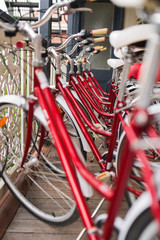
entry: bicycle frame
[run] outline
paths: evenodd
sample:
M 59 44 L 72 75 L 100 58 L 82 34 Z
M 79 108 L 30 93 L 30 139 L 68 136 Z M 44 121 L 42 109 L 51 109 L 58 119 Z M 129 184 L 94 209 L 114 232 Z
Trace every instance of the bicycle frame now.
M 145 100 L 148 96 L 149 89 L 148 85 L 144 100 L 141 95 L 142 102 L 138 105 L 132 117 L 130 124 L 126 124 L 120 113 L 115 113 L 112 129 L 113 127 L 117 128 L 120 120 L 126 133 L 127 141 L 125 149 L 122 156 L 120 171 L 115 181 L 115 186 L 111 189 L 104 183 L 95 178 L 90 171 L 88 171 L 81 161 L 81 160 L 71 140 L 55 103 L 54 96 L 49 88 L 48 82 L 43 71 L 41 66 L 34 66 L 34 92 L 46 119 L 49 131 L 53 140 L 71 188 L 84 225 L 87 231 L 88 237 L 91 240 L 108 240 L 110 239 L 115 220 L 125 191 L 127 182 L 130 174 L 135 157 L 136 156 L 143 165 L 142 171 L 144 176 L 144 180 L 151 195 L 153 204 L 151 206 L 153 214 L 158 223 L 160 230 L 160 208 L 153 179 L 153 174 L 147 158 L 144 151 L 138 145 L 142 132 L 146 128 L 150 122 L 150 117 L 146 110 L 148 106 L 148 100 L 145 104 Z M 102 236 L 99 236 L 97 227 L 95 226 L 91 217 L 89 209 L 85 199 L 81 191 L 74 168 L 76 168 L 85 180 L 103 196 L 110 201 L 107 218 L 104 224 Z M 33 113 L 36 100 L 31 100 L 29 105 L 28 120 L 28 124 L 32 119 Z M 61 81 L 60 76 L 57 75 L 57 84 L 65 94 L 68 93 L 65 86 L 61 86 Z M 123 106 L 122 98 L 124 89 L 120 89 L 120 98 L 117 106 L 117 110 Z M 26 146 L 25 153 L 29 147 L 29 143 L 31 136 L 29 133 L 31 130 L 29 125 L 27 133 Z M 111 139 L 111 146 L 109 151 L 112 152 L 113 147 L 112 143 L 115 143 L 116 135 L 112 131 Z M 153 43 L 154 48 L 151 52 L 151 58 L 152 60 L 152 55 L 157 49 L 157 45 Z M 40 150 L 43 137 L 43 126 L 42 128 L 42 137 L 40 141 Z M 138 123 L 137 119 L 138 113 L 142 118 Z M 39 52 L 38 43 L 36 47 L 37 54 Z M 160 47 L 159 38 L 156 38 L 159 47 Z M 151 87 L 153 81 L 151 78 L 149 83 Z M 105 166 L 103 162 L 100 162 L 101 167 Z M 148 84 L 148 79 L 146 76 L 146 80 Z M 23 159 L 22 163 L 21 167 L 23 167 Z M 157 68 L 154 65 L 154 70 Z M 109 113 L 107 117 L 111 116 Z M 108 164 L 109 162 L 107 158 Z
M 111 104 L 107 101 L 110 99 L 107 98 L 103 100 L 107 100 L 105 101 L 104 101 L 98 96 L 94 90 L 94 88 L 91 88 L 90 85 L 90 80 L 88 75 L 86 71 L 83 71 L 82 76 L 84 80 L 84 85 L 86 88 L 87 89 L 88 89 L 97 102 L 100 103 L 100 107 L 101 105 L 104 106 L 102 105 L 107 106 Z
M 106 95 L 107 96 L 111 95 L 110 94 L 105 92 L 101 87 L 97 80 L 96 79 L 94 75 L 91 71 L 92 70 L 88 70 L 88 76 L 94 81 L 90 81 L 92 82 L 92 86 L 95 86 L 95 89 L 98 95 L 99 93 L 100 95 L 102 97 L 103 100 L 103 95 L 102 96 L 101 95 L 102 94 Z M 105 97 L 104 97 L 105 100 L 107 98 Z M 98 86 L 98 90 L 97 88 Z
M 92 88 L 93 86 L 96 92 L 96 89 L 99 90 L 100 93 L 100 90 L 103 94 L 109 96 L 109 101 L 111 104 L 109 109 L 109 113 L 113 113 L 114 103 L 115 99 L 117 96 L 116 92 L 117 86 L 114 85 L 114 79 L 112 79 L 109 93 L 107 95 L 106 91 L 105 93 L 97 81 L 94 75 L 91 71 L 90 69 L 88 72 L 88 77 L 90 78 L 88 78 L 92 86 Z M 101 97 L 103 100 L 103 96 L 100 95 L 98 96 L 102 96 Z M 97 94 L 98 94 L 98 90 L 97 92 Z
M 109 119 L 113 119 L 111 130 L 112 128 L 111 133 L 105 132 L 101 132 L 94 128 L 93 124 L 89 123 L 84 113 L 77 103 L 72 94 L 69 87 L 65 85 L 63 87 L 63 83 L 61 80 L 61 76 L 57 74 L 56 79 L 56 86 L 61 92 L 68 105 L 85 136 L 87 136 L 89 144 L 96 157 L 96 158 L 102 169 L 102 171 L 111 170 L 112 170 L 112 161 L 113 153 L 116 143 L 117 134 L 120 120 L 117 114 L 113 114 L 109 113 L 103 111 L 103 116 L 107 117 Z M 88 133 L 81 119 L 82 117 L 83 119 L 92 130 L 106 137 L 108 141 L 109 147 L 108 153 L 105 165 L 105 169 L 104 166 L 104 162 L 96 147 L 93 143 L 93 141 L 89 138 Z M 70 72 L 69 77 L 69 83 L 74 89 L 77 93 L 80 99 L 86 108 L 89 113 L 90 113 L 92 118 L 95 123 L 97 123 L 97 119 L 93 113 L 91 108 L 90 107 L 86 102 L 86 98 L 91 105 L 92 105 L 93 102 L 86 92 L 83 88 L 83 84 L 80 80 L 85 81 L 78 73 L 76 79 Z M 119 110 L 119 104 L 121 108 L 125 103 L 117 101 L 117 106 L 115 110 Z M 122 81 L 122 86 L 124 89 L 124 84 Z M 82 94 L 83 92 L 84 96 Z M 78 108 L 78 113 L 77 111 Z
M 61 79 L 61 75 L 56 74 L 56 88 L 59 89 L 67 103 L 72 113 L 81 129 L 89 144 L 100 166 L 102 171 L 113 171 L 112 164 L 113 152 L 115 148 L 117 135 L 120 119 L 117 113 L 113 114 L 105 113 L 105 115 L 109 118 L 113 118 L 113 121 L 111 133 L 109 132 L 99 130 L 89 121 L 88 120 L 83 111 L 75 99 L 70 90 L 70 87 L 64 83 Z M 87 131 L 81 118 L 82 118 L 87 125 L 94 131 L 97 133 L 106 137 L 106 140 L 109 146 L 106 162 L 107 163 L 105 163 L 100 154 L 98 150 Z M 79 86 L 77 79 L 72 75 L 74 74 L 69 74 L 69 83 L 73 86 L 82 102 L 86 108 L 89 113 L 91 113 L 91 116 L 95 122 L 96 124 L 97 122 L 97 118 L 96 120 L 95 116 L 89 106 L 86 102 L 78 88 Z M 115 112 L 120 109 L 119 108 L 119 103 L 121 106 L 125 104 L 126 103 L 120 102 L 118 100 L 117 105 Z M 135 191 L 134 192 L 134 188 L 129 190 L 133 192 L 138 195 L 139 195 L 139 193 Z M 79 89 L 83 91 L 83 87 Z M 124 86 L 123 82 L 121 86 Z M 129 113 L 126 110 L 127 114 Z
M 75 85 L 81 90 L 79 92 L 77 89 L 73 83 L 75 79 L 73 78 L 69 78 L 73 81 L 70 81 L 70 84 L 75 87 L 75 90 L 79 96 L 80 98 L 80 95 L 83 97 L 82 95 L 83 94 L 85 98 L 86 98 L 89 103 L 97 113 L 101 115 L 102 118 L 107 126 L 112 126 L 106 121 L 106 117 L 110 117 L 110 115 L 112 119 L 113 115 L 114 114 L 110 114 L 106 112 L 105 112 L 101 105 L 99 103 L 95 102 L 93 98 L 89 96 L 83 88 L 83 83 L 82 85 L 81 78 L 83 81 L 83 78 L 78 74 L 76 78 L 78 81 L 80 83 Z M 84 104 L 85 99 L 83 102 Z M 82 94 L 81 94 L 80 92 L 82 92 Z M 110 106 L 110 103 L 109 104 Z
M 92 179 L 92 185 L 104 196 L 110 199 L 112 196 L 112 191 L 104 184 L 95 179 L 92 174 L 87 171 L 81 162 L 75 150 L 66 130 L 60 115 L 57 109 L 56 105 L 53 100 L 53 97 L 48 87 L 42 88 L 41 90 L 40 82 L 43 76 L 44 80 L 44 74 L 41 69 L 35 67 L 35 78 L 36 82 L 35 91 L 36 97 L 38 97 L 39 102 L 45 115 L 52 137 L 56 144 L 57 149 L 65 171 L 76 201 L 83 221 L 86 228 L 89 233 L 89 239 L 98 239 L 97 234 L 93 235 L 93 231 L 95 231 L 95 229 L 91 219 L 90 214 L 83 197 L 78 183 L 73 169 L 70 162 L 73 161 L 78 170 L 81 169 L 87 180 Z
M 75 150 L 66 130 L 62 120 L 57 109 L 56 105 L 53 100 L 53 97 L 48 87 L 42 88 L 38 84 L 35 88 L 35 92 L 46 118 L 53 139 L 54 139 L 59 155 L 61 161 L 65 171 L 72 190 L 85 227 L 86 227 L 89 239 L 99 239 L 97 231 L 92 221 L 88 208 L 80 190 L 71 162 L 73 163 L 80 173 L 95 189 L 109 200 L 111 201 L 108 213 L 108 217 L 105 223 L 104 227 L 104 231 L 101 239 L 110 239 L 111 233 L 113 226 L 124 192 L 126 188 L 126 183 L 130 173 L 132 167 L 134 156 L 136 155 L 142 158 L 142 159 L 145 164 L 145 169 L 149 169 L 148 170 L 147 174 L 144 176 L 148 186 L 152 194 L 153 199 L 156 199 L 155 189 L 153 185 L 148 179 L 148 173 L 151 175 L 152 174 L 147 160 L 142 150 L 137 150 L 134 152 L 130 147 L 133 141 L 139 138 L 134 134 L 134 130 L 129 125 L 129 129 L 126 129 L 127 133 L 129 132 L 128 140 L 122 159 L 122 166 L 118 177 L 116 182 L 116 186 L 114 190 L 108 188 L 107 185 L 97 180 L 84 166 L 81 162 Z M 39 82 L 44 75 L 41 69 L 35 69 L 35 73 L 36 81 Z M 153 212 L 155 213 L 157 219 L 159 219 L 159 212 L 157 215 L 157 208 L 159 211 L 159 205 L 154 205 Z M 122 118 L 121 120 L 125 129 L 128 127 L 124 122 Z M 132 134 L 130 135 L 131 130 L 132 130 Z
M 89 135 L 87 130 L 86 130 L 82 120 L 81 121 L 81 116 L 85 122 L 93 129 L 93 125 L 91 125 L 87 119 L 84 113 L 74 98 L 71 92 L 67 86 L 63 87 L 63 83 L 61 83 L 61 76 L 57 76 L 56 80 L 57 82 L 57 88 L 60 89 L 60 90 L 62 94 L 73 114 L 80 127 L 84 134 L 88 139 L 88 142 L 91 148 L 95 155 L 95 156 L 99 163 L 103 171 L 110 170 L 111 166 L 113 152 L 116 140 L 117 132 L 116 130 L 118 130 L 119 122 L 117 115 L 114 115 L 114 119 L 112 127 L 112 131 L 113 129 L 115 130 L 111 133 L 103 131 L 99 131 L 98 129 L 94 128 L 94 131 L 106 137 L 107 139 L 110 138 L 110 144 L 109 144 L 112 148 L 112 152 L 110 148 L 110 154 L 108 158 L 107 156 L 107 161 L 104 168 L 104 161 L 98 151 L 92 140 Z M 113 115 L 109 114 L 108 113 L 108 117 L 113 117 Z M 78 109 L 78 113 L 77 111 Z
M 65 171 L 72 190 L 85 227 L 86 227 L 89 239 L 92 240 L 99 240 L 97 230 L 94 225 L 92 220 L 86 203 L 79 186 L 75 173 L 71 164 L 72 161 L 75 166 L 84 178 L 100 193 L 108 199 L 111 200 L 110 210 L 109 211 L 108 218 L 105 225 L 106 227 L 102 239 L 109 239 L 115 218 L 118 210 L 126 187 L 126 183 L 132 166 L 132 161 L 129 159 L 133 159 L 133 153 L 128 155 L 128 147 L 127 147 L 124 155 L 124 159 L 125 163 L 123 169 L 120 173 L 115 191 L 109 189 L 107 185 L 97 180 L 84 166 L 81 162 L 68 135 L 68 134 L 57 108 L 52 95 L 48 87 L 47 80 L 41 68 L 35 68 L 34 73 L 35 79 L 35 83 L 36 83 L 34 88 L 36 97 L 37 97 L 46 119 L 48 123 L 48 127 L 50 131 L 52 137 L 55 143 L 61 161 Z
M 83 113 L 76 103 L 75 99 L 74 98 L 70 92 L 68 87 L 67 86 L 63 86 L 63 84 L 60 79 L 60 76 L 58 76 L 57 79 L 57 86 L 60 90 L 64 97 L 71 110 L 77 121 L 81 121 L 80 120 L 77 113 L 76 114 L 76 109 L 78 109 L 78 111 L 83 119 L 85 120 Z M 116 140 L 116 134 L 115 132 L 117 132 L 120 120 L 121 121 L 123 121 L 122 115 L 121 118 L 119 114 L 115 114 L 113 123 L 112 128 L 113 134 L 110 136 L 106 136 L 109 137 L 110 137 L 110 141 L 108 154 L 107 159 L 107 167 L 105 167 L 105 171 L 107 169 L 108 171 L 111 167 L 111 164 L 113 153 L 114 148 Z M 76 80 L 73 75 L 70 75 L 69 78 L 70 81 L 69 81 L 77 92 L 78 94 L 78 88 L 76 89 L 77 78 Z M 139 193 L 130 188 L 128 188 L 129 190 L 138 195 L 139 195 Z M 115 111 L 119 109 L 118 108 L 119 103 L 122 105 L 124 103 L 120 102 L 118 102 L 117 105 L 117 109 L 116 107 Z M 155 212 L 153 208 L 154 215 L 155 215 L 158 220 L 156 213 L 157 210 L 155 210 Z M 100 164 L 101 168 L 102 166 L 102 171 L 104 171 L 103 163 L 102 165 Z M 79 122 L 79 125 L 81 126 L 84 124 L 81 122 Z M 152 192 L 154 192 L 153 197 L 156 197 L 155 191 Z M 144 156 L 142 157 L 145 157 L 145 153 L 143 153 Z M 75 83 L 73 85 L 73 79 Z M 153 187 L 154 186 L 151 186 L 151 190 Z M 157 209 L 158 209 L 158 203 L 157 205 Z M 122 96 L 122 92 L 121 90 L 121 94 Z M 128 154 L 126 154 L 125 159 L 127 155 Z M 132 158 L 133 158 L 132 154 L 130 157 L 132 156 Z M 131 140 L 129 141 L 132 141 L 132 137 Z M 101 133 L 102 135 L 104 134 L 102 133 Z M 89 125 L 88 122 L 87 124 Z M 150 174 L 151 176 L 151 171 Z M 70 97 L 70 101 L 69 99 Z M 75 109 L 74 107 L 75 105 Z M 79 95 L 80 97 L 80 94 Z M 124 126 L 124 123 L 123 124 Z M 114 128 L 114 131 L 113 130 Z M 153 131 L 152 132 L 153 134 Z M 135 154 L 136 156 L 136 153 Z

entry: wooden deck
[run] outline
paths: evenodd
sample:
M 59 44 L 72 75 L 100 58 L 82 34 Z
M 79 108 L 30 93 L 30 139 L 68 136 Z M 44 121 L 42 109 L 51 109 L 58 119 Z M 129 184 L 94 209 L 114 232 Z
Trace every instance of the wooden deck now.
M 13 220 L 7 230 L 2 239 L 5 240 L 34 240 L 66 240 L 76 240 L 77 237 L 80 232 L 83 228 L 81 221 L 79 219 L 74 223 L 68 226 L 63 227 L 51 226 L 38 220 L 35 218 L 30 214 L 22 207 L 20 207 L 17 212 Z M 106 208 L 105 204 L 104 203 L 99 212 L 99 214 L 104 213 Z M 121 211 L 121 215 L 123 215 L 126 210 L 126 205 L 124 201 L 123 206 L 123 207 Z M 97 202 L 97 199 L 94 197 L 90 204 L 93 206 L 93 202 Z M 84 234 L 82 238 L 82 240 L 87 239 Z M 115 240 L 114 236 L 112 239 Z
M 38 220 L 29 213 L 21 206 L 18 209 L 18 210 L 10 224 L 3 237 L 2 240 L 57 240 L 76 240 L 79 233 L 80 233 L 83 228 L 80 218 L 77 221 L 70 225 L 63 227 L 52 226 L 42 222 Z M 101 200 L 101 196 L 97 193 L 95 192 L 93 197 L 88 201 L 89 206 L 92 212 L 93 212 L 97 205 L 100 201 Z M 124 216 L 128 208 L 127 204 L 126 203 L 124 199 L 120 212 L 120 216 Z M 96 216 L 102 213 L 105 213 L 107 205 L 107 204 L 108 203 L 104 202 L 100 209 L 96 215 Z M 89 166 L 95 170 L 97 168 L 97 164 L 93 163 Z M 81 239 L 82 240 L 87 239 L 85 233 Z M 9 212 L 12 207 L 12 203 L 10 201 L 10 209 L 8 209 Z M 113 235 L 112 240 L 117 239 Z M 13 207 L 14 209 L 14 204 Z

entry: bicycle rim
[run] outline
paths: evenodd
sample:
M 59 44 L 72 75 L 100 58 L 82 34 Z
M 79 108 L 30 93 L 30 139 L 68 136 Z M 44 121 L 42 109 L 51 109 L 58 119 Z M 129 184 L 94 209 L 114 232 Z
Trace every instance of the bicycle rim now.
M 72 195 L 69 185 L 64 174 L 59 174 L 55 173 L 51 167 L 44 161 L 42 157 L 36 160 L 36 150 L 33 146 L 32 142 L 30 150 L 25 163 L 27 167 L 22 169 L 20 174 L 22 174 L 26 185 L 27 185 L 28 191 L 25 197 L 21 194 L 14 183 L 15 177 L 13 176 L 18 175 L 18 170 L 20 170 L 20 166 L 22 158 L 22 145 L 20 141 L 22 133 L 21 129 L 23 120 L 25 126 L 26 114 L 23 109 L 19 108 L 15 105 L 11 104 L 1 104 L 0 111 L 0 117 L 8 115 L 6 122 L 2 128 L 2 130 L 8 137 L 7 143 L 5 137 L 1 137 L 0 143 L 1 157 L 0 156 L 1 169 L 4 165 L 4 158 L 6 150 L 6 145 L 8 145 L 8 158 L 4 173 L 3 174 L 3 179 L 6 184 L 11 191 L 18 199 L 24 207 L 28 210 L 34 215 L 40 219 L 47 222 L 59 225 L 67 224 L 75 220 L 78 216 L 75 202 Z M 58 160 L 58 155 L 54 155 L 54 159 L 56 157 Z M 35 135 L 36 129 L 34 133 Z

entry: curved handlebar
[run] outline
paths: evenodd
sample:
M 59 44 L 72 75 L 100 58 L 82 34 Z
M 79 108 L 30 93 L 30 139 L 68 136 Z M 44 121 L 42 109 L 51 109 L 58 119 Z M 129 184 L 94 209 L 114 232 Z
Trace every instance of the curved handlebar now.
M 29 26 L 33 29 L 41 27 L 43 25 L 50 19 L 56 9 L 57 10 L 59 8 L 63 8 L 63 14 L 67 14 L 72 13 L 76 11 L 92 11 L 91 9 L 87 8 L 81 8 L 75 9 L 70 7 L 70 4 L 74 2 L 74 0 L 64 0 L 64 1 L 57 3 L 56 3 L 49 8 L 45 13 L 42 18 L 38 21 L 29 25 L 28 23 L 28 27 Z M 25 30 L 22 28 L 27 24 L 22 23 L 18 23 L 16 26 L 14 25 L 7 24 L 3 22 L 0 22 L 0 27 L 1 27 L 6 30 L 9 31 L 13 32 L 17 30 L 21 31 Z M 81 1 L 79 0 L 78 1 L 76 0 L 77 4 L 80 2 L 81 4 Z M 87 0 L 83 0 L 85 1 Z
M 57 51 L 61 50 L 65 47 L 66 47 L 69 42 L 73 39 L 83 36 L 84 32 L 83 31 L 85 30 L 82 30 L 82 31 L 76 34 L 74 34 L 67 38 L 64 43 L 59 46 L 60 47 L 55 47 L 56 52 Z
M 75 50 L 79 47 L 83 47 L 84 45 L 88 45 L 92 43 L 92 41 L 90 41 L 86 39 L 87 40 L 84 40 L 75 44 L 71 51 L 66 54 L 71 55 L 72 55 Z
M 94 55 L 102 52 L 103 51 L 107 50 L 107 47 L 103 48 L 105 47 L 102 48 L 97 50 L 91 51 L 90 55 L 88 56 L 87 61 L 89 63 L 92 56 L 94 56 Z
M 102 46 L 96 46 L 94 47 L 89 47 L 82 51 L 80 53 L 77 57 L 77 59 L 82 58 L 83 55 L 89 53 L 91 53 L 96 52 L 94 53 L 98 52 L 97 53 L 101 51 L 105 50 L 107 49 Z
M 68 0 L 66 3 L 66 1 L 59 3 L 57 3 L 51 6 L 46 12 L 43 16 L 41 20 L 40 20 L 35 23 L 30 24 L 30 25 L 33 29 L 36 28 L 40 27 L 41 26 L 47 22 L 50 18 L 55 10 L 59 8 L 64 6 L 69 5 L 70 2 L 72 2 L 72 0 Z M 18 23 L 17 26 L 9 24 L 2 22 L 0 22 L 0 26 L 6 30 L 9 31 L 14 32 L 17 27 L 19 31 L 23 30 L 23 26 L 25 25 Z
M 58 8 L 62 8 L 62 10 L 60 12 L 61 16 L 63 14 L 68 14 L 73 13 L 79 11 L 87 11 L 91 12 L 93 11 L 89 8 L 85 8 L 85 7 L 78 8 L 80 2 L 81 5 L 81 1 L 77 0 L 79 1 L 71 0 L 64 0 L 64 1 L 57 3 L 56 3 L 49 8 L 45 13 L 41 19 L 35 23 L 32 23 L 31 25 L 33 29 L 36 28 L 41 27 L 43 25 L 50 19 L 56 9 L 57 10 Z M 86 0 L 83 1 L 86 2 Z
M 51 17 L 53 15 L 54 11 L 60 7 L 62 7 L 66 5 L 63 3 L 64 4 L 60 3 L 56 3 L 49 8 L 48 9 L 40 20 L 36 22 L 31 24 L 31 27 L 34 29 L 40 27 L 46 23 Z
M 71 55 L 72 55 L 75 50 L 79 47 L 81 47 L 89 45 L 93 43 L 101 42 L 106 40 L 106 38 L 105 37 L 101 37 L 99 38 L 98 38 L 90 40 L 87 39 L 77 43 L 72 49 L 71 51 L 66 54 Z M 98 46 L 101 48 L 103 47 Z
M 77 48 L 83 46 L 83 41 L 81 42 L 77 42 L 79 43 L 75 44 L 71 51 L 67 53 L 69 56 L 72 55 Z
M 55 50 L 58 51 L 62 50 L 65 46 L 66 47 L 69 42 L 73 39 L 79 38 L 84 39 L 85 39 L 92 36 L 100 35 L 108 33 L 108 28 L 102 28 L 104 29 L 100 29 L 89 31 L 87 31 L 83 29 L 78 33 L 70 36 L 71 37 L 67 38 L 65 42 L 58 47 L 55 47 Z M 107 39 L 105 38 L 99 38 L 99 43 L 100 41 L 104 41 Z M 97 41 L 94 39 L 92 40 L 93 44 L 95 42 L 98 42 L 98 38 L 97 37 Z M 71 52 L 70 56 L 72 54 Z

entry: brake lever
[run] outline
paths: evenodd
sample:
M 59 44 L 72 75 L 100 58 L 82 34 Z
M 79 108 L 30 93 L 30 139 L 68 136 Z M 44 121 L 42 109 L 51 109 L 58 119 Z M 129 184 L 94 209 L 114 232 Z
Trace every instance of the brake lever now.
M 72 8 L 68 7 L 70 6 L 65 6 L 62 8 L 64 9 L 59 11 L 60 15 L 67 15 L 77 12 L 83 12 L 81 11 L 86 12 L 91 12 L 92 13 L 93 12 L 92 9 L 84 7 L 78 8 L 74 8 L 76 9 Z

